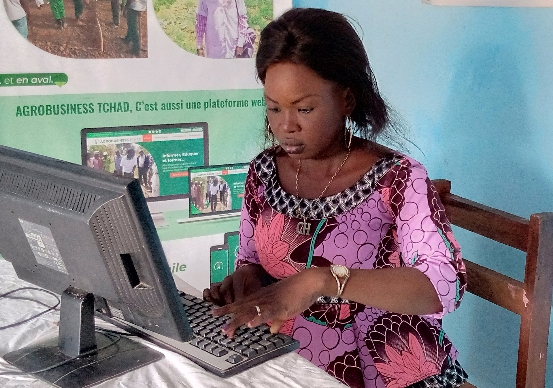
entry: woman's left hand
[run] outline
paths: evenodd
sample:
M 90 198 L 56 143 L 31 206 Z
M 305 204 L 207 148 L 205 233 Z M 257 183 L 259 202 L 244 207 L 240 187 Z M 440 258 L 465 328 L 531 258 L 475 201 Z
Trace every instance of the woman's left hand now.
M 233 315 L 222 331 L 230 337 L 232 337 L 236 329 L 242 325 L 247 324 L 250 328 L 266 322 L 270 325 L 272 333 L 277 333 L 286 320 L 292 318 L 310 307 L 320 295 L 322 280 L 320 273 L 313 268 L 293 275 L 263 288 L 239 302 L 226 305 L 219 308 L 215 308 L 212 312 L 214 316 Z

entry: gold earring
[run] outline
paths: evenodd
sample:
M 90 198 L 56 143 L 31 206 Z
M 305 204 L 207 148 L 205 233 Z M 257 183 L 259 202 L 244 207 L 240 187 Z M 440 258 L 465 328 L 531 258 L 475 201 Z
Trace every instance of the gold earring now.
M 352 149 L 351 148 L 351 144 L 353 136 L 353 121 L 350 116 L 347 116 L 345 122 L 345 130 L 344 134 L 345 144 L 348 150 Z
M 267 118 L 266 120 L 266 139 L 267 139 L 271 142 L 273 146 L 276 144 L 276 141 L 273 133 L 269 122 Z

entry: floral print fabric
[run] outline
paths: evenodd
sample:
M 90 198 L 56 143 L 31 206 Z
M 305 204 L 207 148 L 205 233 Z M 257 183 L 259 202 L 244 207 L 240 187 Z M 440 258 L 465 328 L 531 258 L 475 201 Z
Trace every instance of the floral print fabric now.
M 276 148 L 270 148 L 252 161 L 247 179 L 240 228 L 240 244 L 236 267 L 254 263 L 260 264 L 275 278 L 282 279 L 306 268 L 312 237 L 296 233 L 297 223 L 305 220 L 293 217 L 298 204 L 312 209 L 311 230 L 315 229 L 321 218 L 327 218 L 315 239 L 312 266 L 320 267 L 341 264 L 350 268 L 367 269 L 407 266 L 417 268 L 428 276 L 435 288 L 443 306 L 441 313 L 425 316 L 413 316 L 388 312 L 346 300 L 333 299 L 331 303 L 317 303 L 285 324 L 282 331 L 301 341 L 298 353 L 351 387 L 369 388 L 376 387 L 398 388 L 405 387 L 448 370 L 456 360 L 457 352 L 441 328 L 441 318 L 458 307 L 466 286 L 466 276 L 459 246 L 454 238 L 442 204 L 422 165 L 407 156 L 395 154 L 382 158 L 353 186 L 336 195 L 315 200 L 306 200 L 284 192 L 278 181 L 275 158 Z

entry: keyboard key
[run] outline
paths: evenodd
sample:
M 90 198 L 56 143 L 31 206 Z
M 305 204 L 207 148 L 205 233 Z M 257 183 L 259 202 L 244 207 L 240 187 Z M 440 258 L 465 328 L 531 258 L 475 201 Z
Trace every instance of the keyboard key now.
M 203 339 L 201 338 L 195 338 L 190 341 L 190 344 L 194 346 L 199 347 L 199 343 L 203 341 Z
M 276 346 L 280 346 L 284 345 L 284 341 L 282 339 L 275 336 L 270 338 L 267 340 L 271 342 Z
M 244 346 L 234 340 L 227 344 L 227 347 L 233 350 L 237 351 L 236 349 L 241 346 Z
M 229 338 L 225 336 L 221 336 L 223 337 L 222 339 L 218 341 L 221 345 L 226 346 L 228 346 L 234 342 L 233 339 Z
M 199 336 L 200 334 L 203 338 L 204 337 L 212 331 L 210 331 L 208 330 L 204 328 L 204 329 L 199 332 Z
M 226 361 L 233 364 L 235 364 L 240 362 L 245 359 L 240 355 L 238 354 L 232 354 Z
M 210 343 L 204 346 L 204 350 L 205 350 L 211 353 L 213 350 L 214 349 L 218 347 L 219 346 L 215 343 L 210 342 Z
M 221 333 L 218 331 L 214 331 L 212 332 L 206 336 L 208 338 L 215 342 L 219 343 L 219 338 L 222 337 Z
M 243 350 L 242 349 L 241 354 L 242 354 L 248 357 L 252 357 L 257 355 L 257 351 L 255 349 L 251 348 L 247 348 Z
M 226 349 L 225 349 L 221 347 L 215 347 L 211 352 L 212 354 L 218 357 L 221 357 L 229 353 L 228 352 Z
M 255 343 L 251 345 L 250 348 L 255 350 L 257 354 L 258 353 L 262 353 L 266 350 L 262 345 Z
M 241 344 L 244 346 L 248 347 L 252 344 L 254 343 L 251 340 L 247 339 L 242 341 L 241 340 Z
M 259 345 L 263 346 L 268 351 L 276 348 L 275 344 L 267 340 L 261 340 L 260 342 L 259 340 Z
M 286 343 L 290 343 L 294 341 L 292 337 L 282 334 L 278 333 L 280 334 L 276 334 L 276 337 L 280 339 L 286 344 Z

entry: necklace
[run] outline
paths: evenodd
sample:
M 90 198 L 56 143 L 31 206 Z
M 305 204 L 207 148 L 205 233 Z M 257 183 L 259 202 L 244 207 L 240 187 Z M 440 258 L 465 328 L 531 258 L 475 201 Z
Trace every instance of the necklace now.
M 298 217 L 303 219 L 303 221 L 298 223 L 296 230 L 299 234 L 306 235 L 310 235 L 310 230 L 311 224 L 307 220 L 307 215 L 301 212 L 298 204 L 298 208 L 296 208 L 296 213 Z M 327 190 L 341 170 L 350 156 L 351 150 L 349 150 L 345 157 L 328 182 L 320 194 L 316 199 L 317 200 L 321 199 Z M 299 175 L 301 168 L 301 158 L 298 162 L 298 166 L 296 172 L 295 179 L 295 183 L 296 197 L 300 198 L 299 197 L 299 191 L 298 187 Z M 322 225 L 321 223 L 324 223 L 325 219 L 323 218 L 316 229 L 319 230 Z

